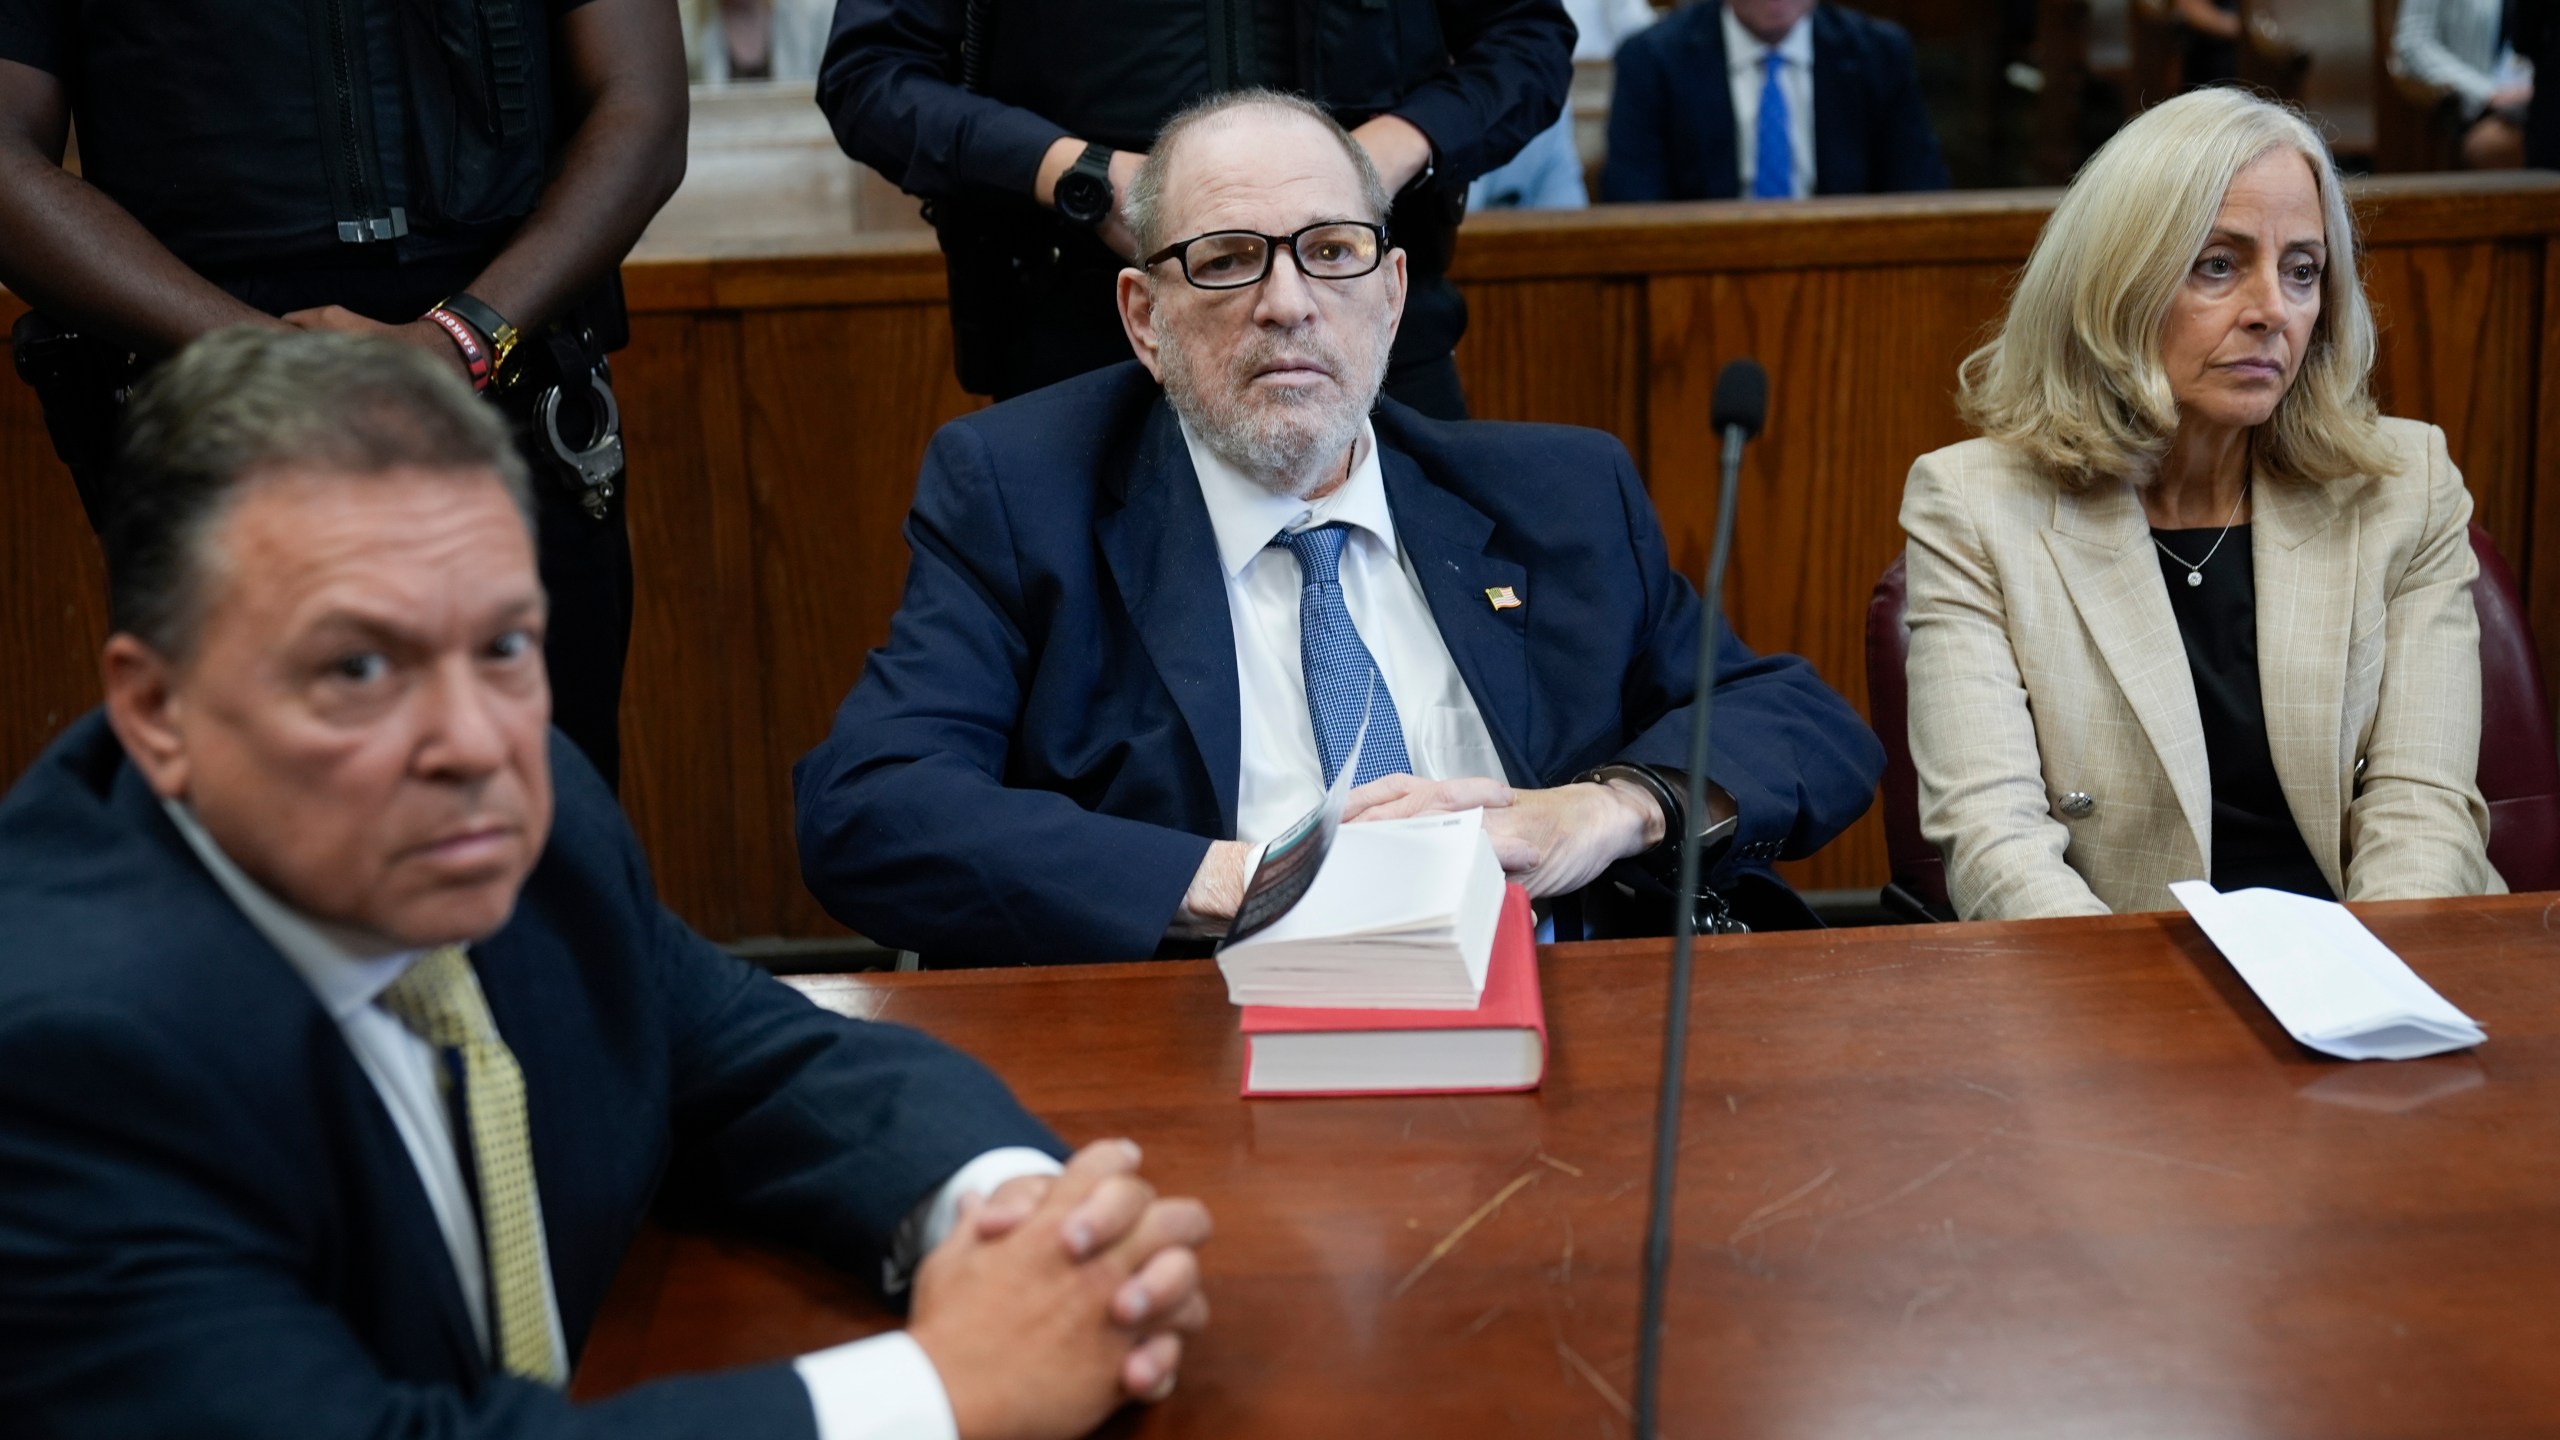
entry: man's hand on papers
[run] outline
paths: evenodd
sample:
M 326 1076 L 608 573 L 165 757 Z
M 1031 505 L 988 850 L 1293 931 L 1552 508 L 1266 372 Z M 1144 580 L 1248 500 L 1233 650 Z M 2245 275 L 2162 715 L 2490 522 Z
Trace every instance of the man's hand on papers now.
M 910 1332 L 943 1381 L 962 1440 L 1035 1440 L 1083 1435 L 1126 1399 L 1159 1400 L 1172 1392 L 1185 1334 L 1198 1332 L 1209 1319 L 1196 1251 L 1211 1233 L 1207 1212 L 1196 1200 L 1160 1198 L 1138 1174 L 1139 1148 L 1125 1140 L 1104 1140 L 1082 1148 L 1058 1177 L 1017 1177 L 983 1201 L 963 1200 L 963 1219 L 918 1270 Z
M 1651 797 L 1629 784 L 1574 784 L 1548 789 L 1515 789 L 1499 780 L 1472 777 L 1430 782 L 1399 773 L 1351 790 L 1345 806 L 1345 823 L 1483 808 L 1485 829 L 1507 874 L 1536 897 L 1567 893 L 1593 881 L 1614 861 L 1639 853 L 1661 837 L 1665 821 Z

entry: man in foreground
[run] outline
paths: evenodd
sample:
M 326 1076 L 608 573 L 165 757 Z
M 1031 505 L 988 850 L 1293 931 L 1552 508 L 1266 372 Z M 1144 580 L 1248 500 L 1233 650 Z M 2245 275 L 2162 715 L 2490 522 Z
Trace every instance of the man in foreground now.
M 655 902 L 639 850 L 594 771 L 550 729 L 528 493 L 502 422 L 424 353 L 379 340 L 235 329 L 196 342 L 133 402 L 107 538 L 112 614 L 103 713 L 78 721 L 0 804 L 0 1355 L 0 1411 L 11 1434 L 295 1436 L 1069 1437 L 1127 1398 L 1168 1392 L 1184 1334 L 1205 1320 L 1193 1249 L 1208 1231 L 1195 1202 L 1155 1200 L 1126 1141 L 1100 1141 L 1072 1158 L 981 1066 L 909 1030 L 836 1018 L 701 941 Z M 761 1233 L 914 1290 L 908 1330 L 752 1370 L 667 1381 L 580 1409 L 561 1390 L 644 1208 L 667 1179 Z
M 1434 422 L 1377 395 L 1405 295 L 1405 262 L 1384 231 L 1387 196 L 1363 149 L 1318 108 L 1274 92 L 1240 92 L 1177 115 L 1156 142 L 1128 202 L 1143 261 L 1120 278 L 1121 313 L 1138 358 L 948 425 L 929 451 L 908 529 L 913 558 L 902 609 L 822 744 L 795 771 L 803 877 L 834 914 L 875 938 L 947 964 L 1126 959 L 1227 928 L 1257 849 L 1314 804 L 1370 716 L 1350 810 L 1371 819 L 1483 805 L 1502 862 L 1536 896 L 1571 895 L 1628 858 L 1667 874 L 1679 840 L 1701 607 L 1668 563 L 1659 527 L 1623 447 L 1607 435 L 1568 427 Z M 1694 827 L 1721 845 L 1710 882 L 1754 926 L 1810 919 L 1767 866 L 1824 844 L 1867 806 L 1883 760 L 1875 737 L 1800 658 L 1754 656 L 1728 633 L 1719 636 L 1711 809 Z

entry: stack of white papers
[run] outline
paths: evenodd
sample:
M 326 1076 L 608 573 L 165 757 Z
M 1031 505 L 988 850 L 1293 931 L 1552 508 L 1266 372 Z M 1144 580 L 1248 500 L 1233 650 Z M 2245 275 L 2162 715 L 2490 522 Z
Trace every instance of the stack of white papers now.
M 2411 1059 L 2479 1045 L 2487 1038 L 2477 1023 L 2443 999 L 2340 904 L 2269 889 L 2246 889 L 2222 895 L 2204 880 L 2173 883 L 2171 891 L 2280 1023 L 2305 1046 L 2344 1059 Z
M 1504 878 L 1477 809 L 1464 812 L 1340 825 L 1310 887 L 1277 921 L 1220 949 L 1218 960 L 1236 1005 L 1364 1009 L 1473 1010 L 1482 994 L 1504 892 Z

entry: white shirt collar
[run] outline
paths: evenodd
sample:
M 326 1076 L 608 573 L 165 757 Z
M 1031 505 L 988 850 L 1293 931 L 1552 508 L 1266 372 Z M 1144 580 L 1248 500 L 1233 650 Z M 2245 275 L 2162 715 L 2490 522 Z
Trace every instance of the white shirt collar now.
M 1309 502 L 1274 493 L 1238 471 L 1183 423 L 1181 431 L 1195 469 L 1227 577 L 1238 577 L 1278 533 L 1336 521 L 1371 533 L 1394 554 L 1397 543 L 1372 424 L 1364 417 L 1356 439 L 1350 474 L 1342 486 L 1320 500 Z
M 335 1021 L 342 1023 L 374 1002 L 423 952 L 413 949 L 385 953 L 357 933 L 303 915 L 264 889 L 225 855 L 184 803 L 163 798 L 162 805 L 169 818 L 230 899 L 304 979 Z
M 1720 4 L 1718 8 L 1727 52 L 1729 69 L 1738 73 L 1760 71 L 1770 50 L 1775 48 L 1788 65 L 1810 69 L 1813 57 L 1810 11 L 1792 27 L 1775 47 L 1764 44 L 1735 17 L 1729 6 Z

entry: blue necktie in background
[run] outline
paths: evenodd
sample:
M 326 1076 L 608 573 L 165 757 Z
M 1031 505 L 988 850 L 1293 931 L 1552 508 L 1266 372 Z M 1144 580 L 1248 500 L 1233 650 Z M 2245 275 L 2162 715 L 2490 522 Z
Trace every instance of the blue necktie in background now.
M 1335 523 L 1280 534 L 1269 544 L 1291 550 L 1303 571 L 1300 604 L 1301 658 L 1309 711 L 1326 785 L 1332 785 L 1367 716 L 1368 733 L 1352 783 L 1361 785 L 1382 776 L 1411 771 L 1394 701 L 1348 613 L 1339 576 L 1339 559 L 1348 534 L 1345 526 Z
M 1750 197 L 1756 199 L 1780 199 L 1793 197 L 1793 155 L 1788 104 L 1780 80 L 1784 60 L 1774 47 L 1765 54 L 1766 75 L 1761 94 L 1756 130 L 1755 172 Z

